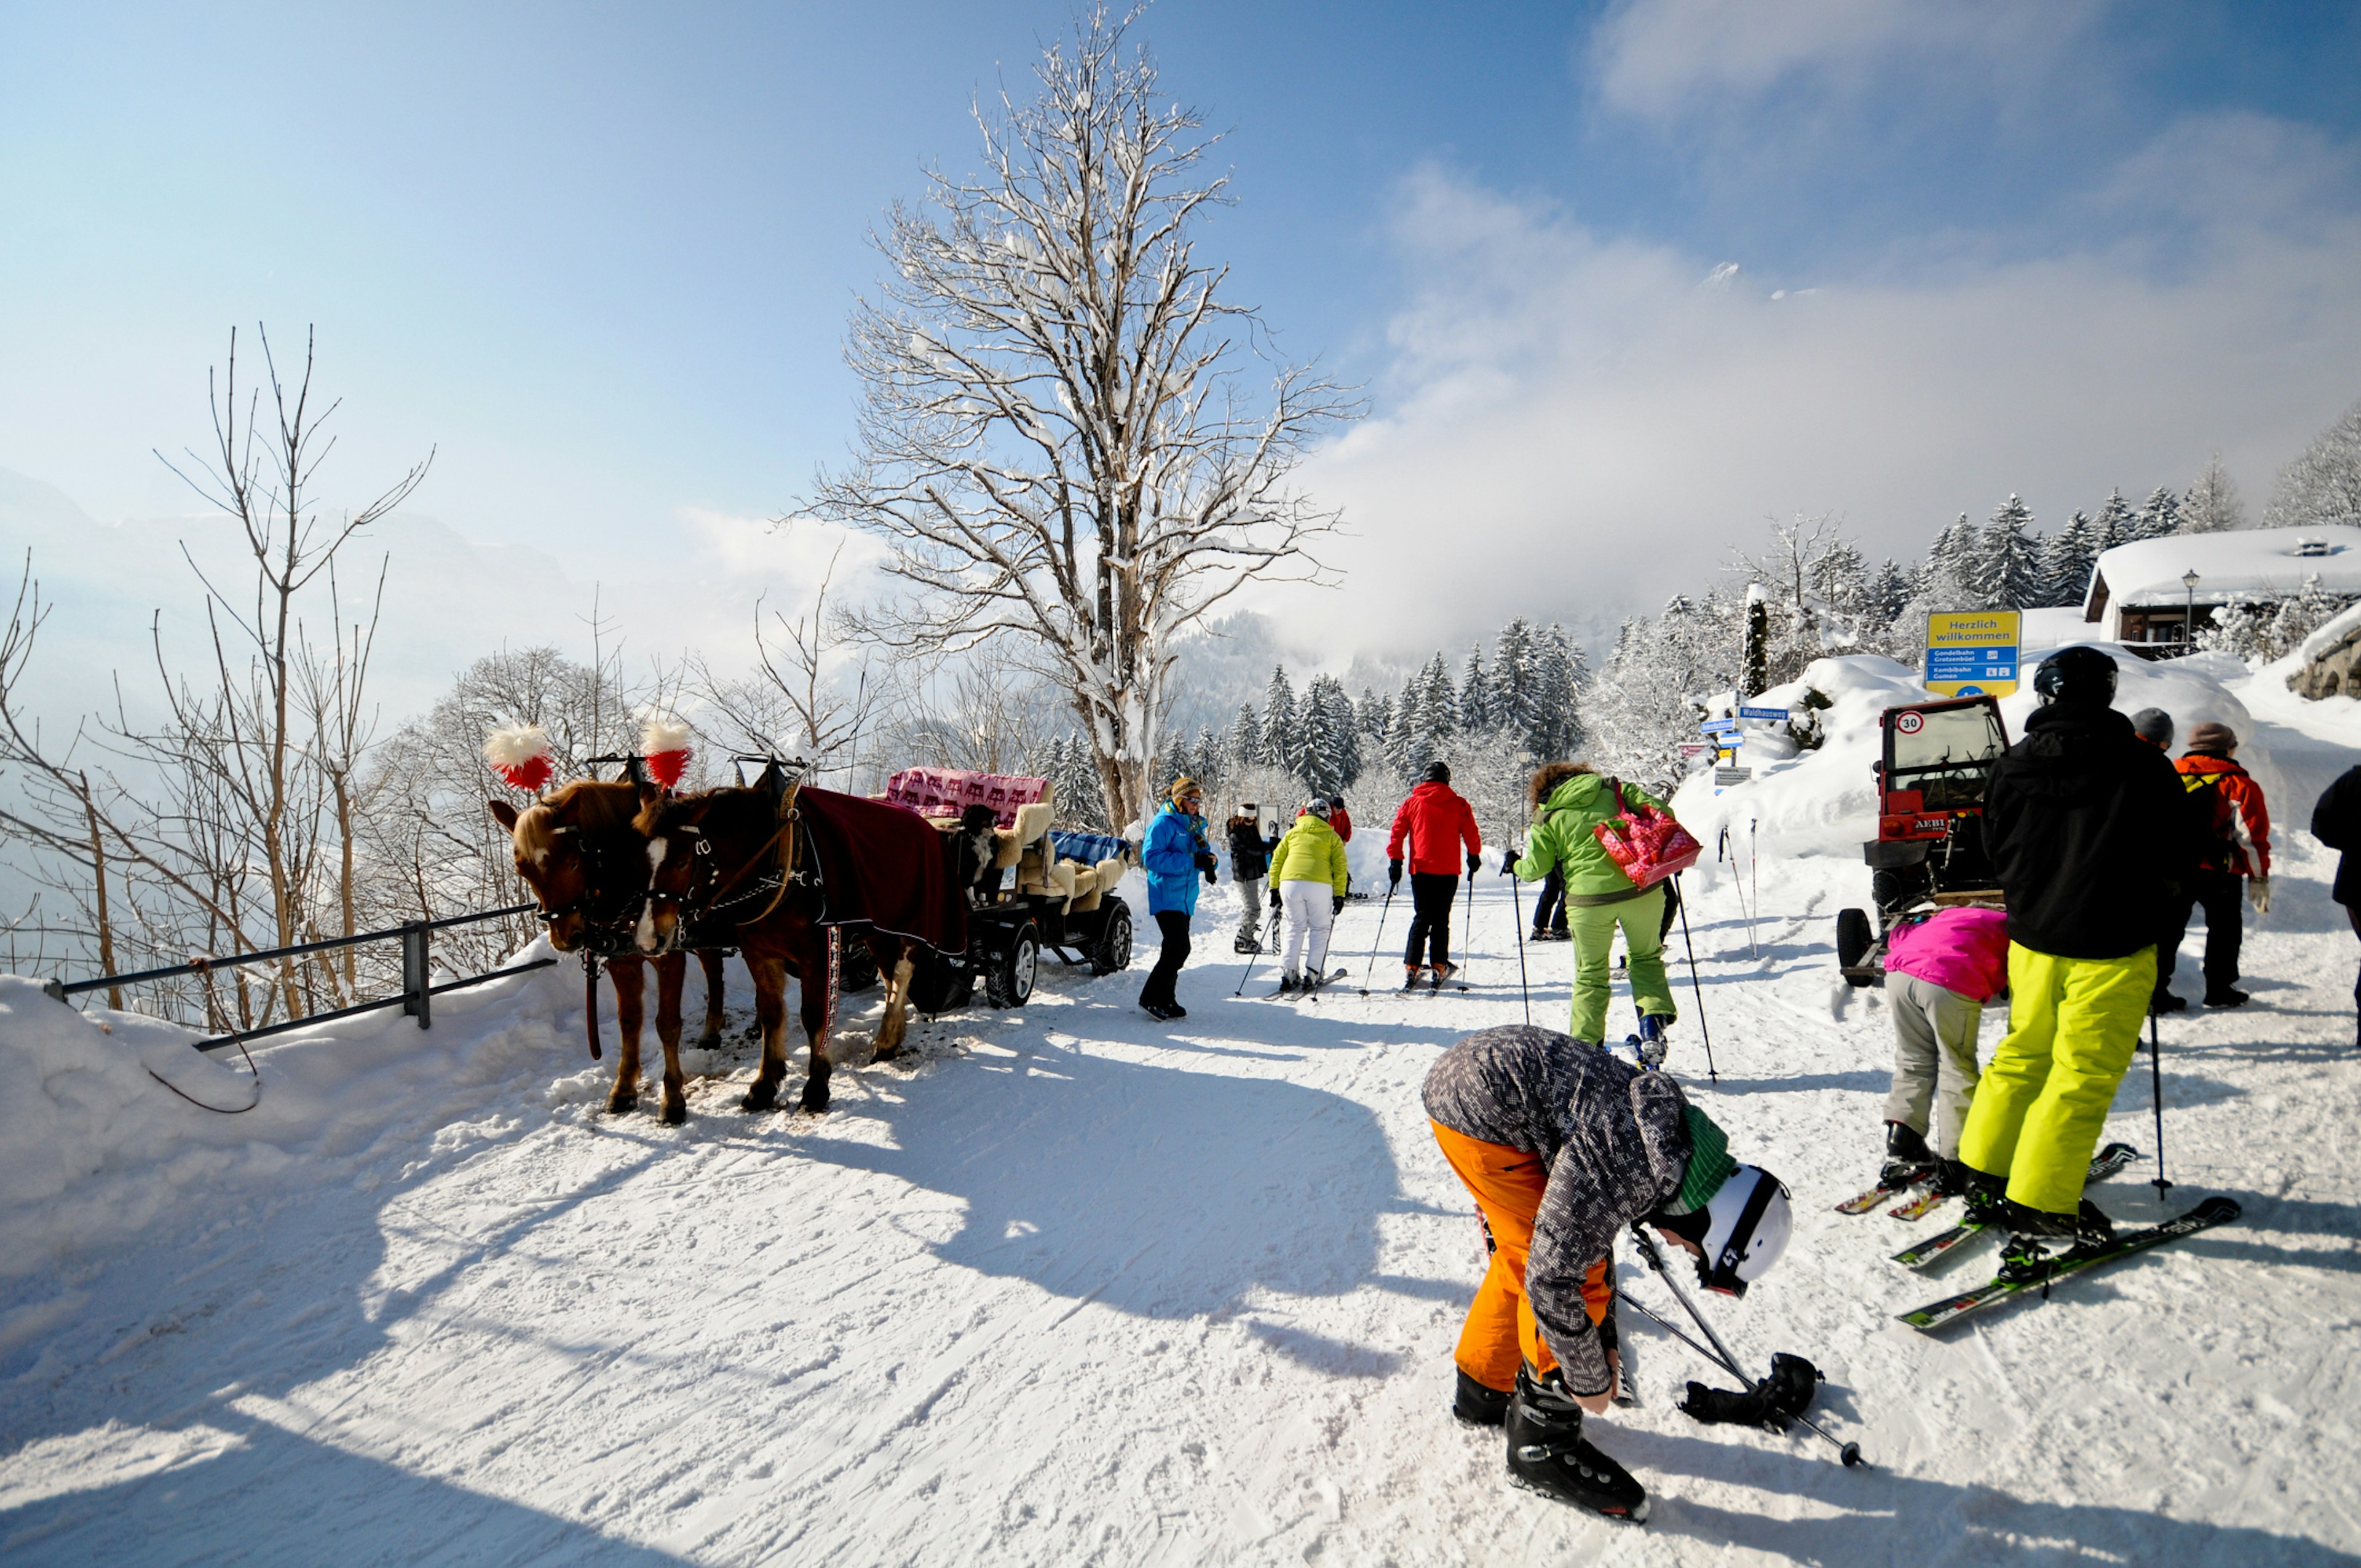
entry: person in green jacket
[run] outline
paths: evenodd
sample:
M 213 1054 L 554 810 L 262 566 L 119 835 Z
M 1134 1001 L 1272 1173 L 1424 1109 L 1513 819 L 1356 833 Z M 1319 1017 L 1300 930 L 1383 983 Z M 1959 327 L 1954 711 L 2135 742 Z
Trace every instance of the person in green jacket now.
M 1614 788 L 1587 763 L 1557 762 L 1544 764 L 1532 775 L 1527 795 L 1536 817 L 1513 873 L 1521 881 L 1543 881 L 1554 868 L 1561 872 L 1575 962 L 1570 1034 L 1593 1045 L 1604 1045 L 1609 993 L 1610 956 L 1615 929 L 1623 929 L 1634 1005 L 1641 1017 L 1637 1053 L 1644 1067 L 1661 1064 L 1666 1049 L 1665 1031 L 1678 1015 L 1664 962 L 1661 933 L 1666 894 L 1662 884 L 1643 890 L 1634 884 L 1597 839 L 1595 827 L 1620 815 Z M 1665 809 L 1663 800 L 1627 782 L 1620 786 L 1625 802 Z
M 1285 950 L 1279 993 L 1315 990 L 1323 982 L 1333 919 L 1343 908 L 1349 884 L 1345 844 L 1329 822 L 1331 807 L 1326 797 L 1315 797 L 1307 804 L 1272 855 L 1269 872 L 1272 906 L 1285 905 Z M 1311 951 L 1308 967 L 1302 964 L 1307 946 Z

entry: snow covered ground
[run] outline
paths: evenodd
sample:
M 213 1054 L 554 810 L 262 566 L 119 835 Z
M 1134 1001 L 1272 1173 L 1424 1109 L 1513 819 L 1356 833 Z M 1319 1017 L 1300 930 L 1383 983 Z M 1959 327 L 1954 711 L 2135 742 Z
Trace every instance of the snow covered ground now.
M 1499 1438 L 1449 1420 L 1450 1350 L 1480 1265 L 1476 1224 L 1425 1129 L 1417 1088 L 1433 1056 L 1462 1031 L 1523 1016 L 1508 884 L 1479 879 L 1467 994 L 1270 1000 L 1268 959 L 1240 1000 L 1227 886 L 1206 897 L 1180 1024 L 1158 1025 L 1131 1005 L 1140 977 L 1051 973 L 1023 1012 L 972 1011 L 915 1028 L 916 1061 L 845 1072 L 828 1116 L 744 1116 L 731 1103 L 752 1053 L 734 1044 L 679 1127 L 601 1113 L 605 1070 L 584 1060 L 569 969 L 438 1000 L 434 1031 L 384 1018 L 273 1045 L 255 1112 L 212 1116 L 156 1084 L 150 1065 L 200 1100 L 244 1104 L 239 1071 L 196 1059 L 154 1026 L 66 1012 L 24 981 L 1 981 L 0 1559 L 46 1563 L 2332 1563 L 2360 1554 L 2361 1076 L 2350 991 L 2361 948 L 2326 892 L 2334 857 L 2284 829 L 2274 911 L 2249 920 L 2250 1009 L 2167 1021 L 2164 1080 L 2172 1207 L 2218 1190 L 2246 1204 L 2245 1222 L 1927 1339 L 1891 1317 L 1988 1271 L 1988 1247 L 1930 1280 L 1883 1256 L 1933 1226 L 1830 1212 L 1873 1172 L 1891 1034 L 1879 993 L 1842 987 L 1829 949 L 1835 909 L 1861 901 L 1859 725 L 1742 789 L 1684 809 L 1761 821 L 1761 908 L 1746 917 L 1753 867 L 1707 867 L 1690 879 L 1692 928 L 1719 1083 L 1709 1081 L 1686 981 L 1673 1069 L 1799 1201 L 1792 1260 L 1717 1321 L 1744 1356 L 1795 1350 L 1827 1370 L 1823 1420 L 1876 1465 L 1847 1472 L 1821 1442 L 1697 1426 L 1673 1408 L 1694 1360 L 1637 1316 L 1627 1322 L 1641 1404 L 1593 1427 L 1658 1497 L 1645 1528 L 1599 1522 L 1504 1485 Z M 2288 828 L 2353 752 L 2356 707 L 2280 702 L 2240 681 Z M 2125 1080 L 2108 1134 L 2154 1152 L 2146 1062 Z M 1535 1019 L 1564 1019 L 1567 953 L 1528 948 Z M 2164 1212 L 2141 1164 L 2099 1194 L 2126 1222 Z M 1375 901 L 1348 909 L 1336 941 L 1357 982 L 1381 916 Z M 1376 970 L 1385 981 L 1407 912 L 1393 910 Z M 1671 1310 L 1657 1283 L 1631 1275 L 1634 1296 Z

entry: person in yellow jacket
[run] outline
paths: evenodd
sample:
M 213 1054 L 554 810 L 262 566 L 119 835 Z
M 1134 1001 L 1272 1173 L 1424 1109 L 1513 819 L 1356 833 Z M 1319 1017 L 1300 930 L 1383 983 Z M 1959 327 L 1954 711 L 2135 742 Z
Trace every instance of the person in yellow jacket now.
M 1642 1066 L 1656 1067 L 1664 1058 L 1666 1030 L 1678 1015 L 1663 958 L 1662 938 L 1665 893 L 1662 884 L 1643 890 L 1635 885 L 1598 840 L 1595 827 L 1620 814 L 1614 782 L 1600 776 L 1587 763 L 1556 762 L 1539 767 L 1529 781 L 1528 797 L 1536 816 L 1522 855 L 1512 870 L 1521 881 L 1540 881 L 1560 869 L 1576 969 L 1569 1032 L 1577 1039 L 1603 1047 L 1609 996 L 1609 966 L 1614 932 L 1623 930 L 1633 1003 L 1640 1017 L 1638 1055 Z M 1634 784 L 1620 784 L 1623 802 L 1665 809 L 1664 802 Z
M 1326 797 L 1315 797 L 1309 802 L 1273 852 L 1269 872 L 1273 907 L 1284 905 L 1286 942 L 1279 992 L 1317 990 L 1326 977 L 1325 964 L 1334 916 L 1343 909 L 1349 883 L 1345 844 L 1329 823 L 1331 808 Z M 1303 963 L 1309 947 L 1309 964 Z

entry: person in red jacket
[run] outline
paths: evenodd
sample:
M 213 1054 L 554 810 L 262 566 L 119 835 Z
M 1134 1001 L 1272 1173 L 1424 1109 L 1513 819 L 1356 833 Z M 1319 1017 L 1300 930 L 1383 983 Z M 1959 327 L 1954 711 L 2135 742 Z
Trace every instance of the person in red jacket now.
M 1482 840 L 1469 803 L 1449 787 L 1449 765 L 1437 761 L 1427 767 L 1422 781 L 1397 811 L 1388 846 L 1389 893 L 1401 882 L 1407 839 L 1414 912 L 1405 958 L 1405 989 L 1412 988 L 1430 974 L 1437 988 L 1457 971 L 1448 959 L 1448 926 L 1458 886 L 1463 845 L 1466 872 L 1472 876 L 1478 866 Z
M 1330 825 L 1341 840 L 1349 843 L 1352 834 L 1352 825 L 1344 797 L 1339 795 L 1331 797 Z
M 2176 765 L 2202 825 L 2200 869 L 2170 911 L 2158 947 L 2155 1004 L 2158 1012 L 2180 1012 L 2187 1003 L 2169 990 L 2179 946 L 2194 908 L 2203 908 L 2208 931 L 2202 967 L 2207 1007 L 2235 1007 L 2248 1002 L 2249 994 L 2236 989 L 2242 943 L 2241 878 L 2258 914 L 2268 911 L 2270 897 L 2269 818 L 2263 790 L 2234 757 L 2238 739 L 2228 726 L 2206 720 L 2189 730 L 2188 750 Z

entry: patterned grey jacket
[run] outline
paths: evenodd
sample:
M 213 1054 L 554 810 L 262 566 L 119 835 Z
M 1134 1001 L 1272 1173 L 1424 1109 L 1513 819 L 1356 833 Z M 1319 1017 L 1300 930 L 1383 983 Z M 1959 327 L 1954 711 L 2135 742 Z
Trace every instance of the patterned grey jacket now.
M 1424 1080 L 1423 1105 L 1431 1119 L 1464 1135 L 1539 1155 L 1550 1174 L 1535 1221 L 1525 1280 L 1527 1297 L 1570 1392 L 1589 1397 L 1606 1392 L 1611 1384 L 1602 1337 L 1588 1319 L 1581 1296 L 1582 1277 L 1601 1257 L 1610 1256 L 1620 1230 L 1661 1207 L 1677 1192 L 1691 1151 L 1684 1095 L 1670 1076 L 1641 1069 L 1565 1035 L 1531 1025 L 1510 1025 L 1472 1033 L 1447 1049 Z

